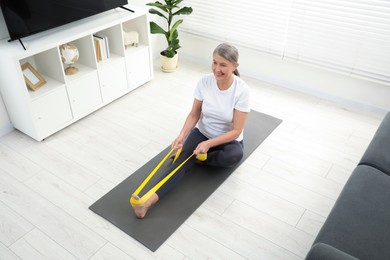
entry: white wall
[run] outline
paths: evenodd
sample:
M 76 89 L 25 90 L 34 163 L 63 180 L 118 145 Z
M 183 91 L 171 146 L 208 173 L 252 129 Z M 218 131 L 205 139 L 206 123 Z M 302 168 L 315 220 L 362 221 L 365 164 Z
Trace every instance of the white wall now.
M 324 99 L 338 102 L 351 107 L 380 114 L 383 114 L 390 110 L 390 86 L 352 77 L 294 62 L 282 60 L 270 55 L 260 53 L 256 51 L 237 46 L 240 52 L 240 64 L 239 69 L 242 75 L 244 75 L 262 80 L 291 89 L 317 96 Z M 211 64 L 211 54 L 213 50 L 220 42 L 215 40 L 189 34 L 190 33 L 180 32 L 180 38 L 182 47 L 179 51 L 180 57 L 198 61 L 207 64 Z

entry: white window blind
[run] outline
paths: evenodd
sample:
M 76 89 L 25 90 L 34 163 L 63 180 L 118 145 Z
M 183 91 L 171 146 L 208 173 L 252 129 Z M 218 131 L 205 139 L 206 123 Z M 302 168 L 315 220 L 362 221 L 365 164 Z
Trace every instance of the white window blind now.
M 244 47 L 271 54 L 281 58 L 312 65 L 383 83 L 390 84 L 390 0 L 281 0 L 277 1 L 267 0 L 244 0 L 232 2 L 219 0 L 186 0 L 185 5 L 193 7 L 194 11 L 190 16 L 186 16 L 181 28 L 185 32 L 221 41 L 226 41 Z

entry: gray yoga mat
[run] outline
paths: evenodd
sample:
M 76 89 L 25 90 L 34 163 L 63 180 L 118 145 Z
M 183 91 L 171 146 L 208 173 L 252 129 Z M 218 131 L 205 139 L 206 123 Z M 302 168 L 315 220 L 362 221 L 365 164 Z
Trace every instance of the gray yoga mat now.
M 169 151 L 170 146 L 156 156 L 97 201 L 88 208 L 104 218 L 151 250 L 156 251 L 173 233 L 229 176 L 272 132 L 282 121 L 271 116 L 258 112 L 252 110 L 249 114 L 245 129 L 244 138 L 244 156 L 239 165 L 233 168 L 221 168 L 199 165 L 195 165 L 181 180 L 179 184 L 150 209 L 144 219 L 137 219 L 134 214 L 129 201 L 131 195 L 146 177 L 157 165 Z M 158 181 L 157 175 L 163 171 L 165 167 L 169 167 L 168 161 L 163 165 L 153 178 L 154 182 L 144 188 L 146 192 L 152 185 Z

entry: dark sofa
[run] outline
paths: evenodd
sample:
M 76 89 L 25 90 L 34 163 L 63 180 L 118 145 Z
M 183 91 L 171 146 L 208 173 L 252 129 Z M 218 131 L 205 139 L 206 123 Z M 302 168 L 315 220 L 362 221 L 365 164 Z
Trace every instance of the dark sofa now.
M 352 173 L 315 240 L 312 247 L 305 258 L 308 260 L 325 260 L 358 259 L 363 260 L 390 259 L 390 111 L 383 120 L 357 166 Z

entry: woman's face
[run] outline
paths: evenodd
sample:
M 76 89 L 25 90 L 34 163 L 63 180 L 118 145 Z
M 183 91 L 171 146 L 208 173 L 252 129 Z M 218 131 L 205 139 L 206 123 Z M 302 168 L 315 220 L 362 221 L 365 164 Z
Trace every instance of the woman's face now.
M 238 65 L 239 64 L 234 64 L 221 56 L 217 54 L 213 54 L 213 56 L 212 71 L 218 83 L 219 82 L 230 80 L 233 73 L 236 69 Z

